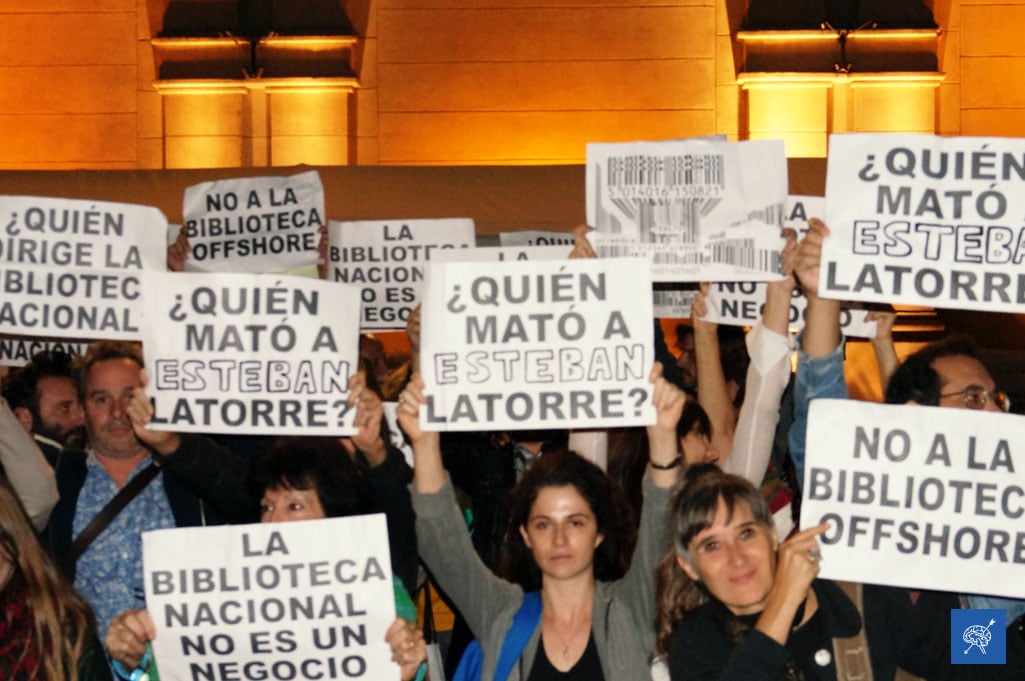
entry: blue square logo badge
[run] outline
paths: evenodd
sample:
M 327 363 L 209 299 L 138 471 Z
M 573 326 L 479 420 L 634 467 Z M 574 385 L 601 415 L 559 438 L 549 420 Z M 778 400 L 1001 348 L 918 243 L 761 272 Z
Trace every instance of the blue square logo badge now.
M 951 641 L 951 664 L 1006 664 L 1006 611 L 1002 609 L 956 609 L 951 611 L 950 633 Z

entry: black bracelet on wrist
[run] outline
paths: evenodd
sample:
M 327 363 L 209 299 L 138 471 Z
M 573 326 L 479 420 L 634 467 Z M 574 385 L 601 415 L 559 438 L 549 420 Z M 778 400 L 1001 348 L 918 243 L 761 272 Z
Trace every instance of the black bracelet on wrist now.
M 673 460 L 665 464 L 658 464 L 649 460 L 649 465 L 653 468 L 659 470 L 669 470 L 681 466 L 683 459 L 682 455 L 677 455 Z

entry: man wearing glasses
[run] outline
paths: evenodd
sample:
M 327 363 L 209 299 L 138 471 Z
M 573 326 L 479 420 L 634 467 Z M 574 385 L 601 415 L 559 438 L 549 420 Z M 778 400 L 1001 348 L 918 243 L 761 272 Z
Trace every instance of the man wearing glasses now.
M 929 406 L 1006 412 L 1010 410 L 1010 401 L 1005 393 L 997 389 L 995 381 L 979 358 L 975 344 L 967 337 L 955 336 L 929 344 L 906 358 L 893 374 L 886 390 L 885 401 L 892 404 L 912 403 Z M 972 609 L 1006 609 L 1008 622 L 1014 621 L 1025 613 L 1025 601 L 978 595 L 962 596 Z
M 893 374 L 887 388 L 885 402 L 893 404 L 904 404 L 911 403 L 930 406 L 995 411 L 1010 411 L 1010 402 L 1005 393 L 997 389 L 993 378 L 978 357 L 976 346 L 970 339 L 960 336 L 955 336 L 929 344 L 906 358 Z

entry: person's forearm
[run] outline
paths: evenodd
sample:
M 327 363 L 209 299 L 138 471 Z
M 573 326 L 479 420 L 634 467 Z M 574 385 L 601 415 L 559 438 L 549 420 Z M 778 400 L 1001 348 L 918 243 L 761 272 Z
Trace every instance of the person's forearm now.
M 806 311 L 806 320 L 802 338 L 802 349 L 809 357 L 820 357 L 828 355 L 834 350 L 841 340 L 840 325 L 840 316 L 841 306 L 840 301 L 820 298 L 816 295 L 809 295 Z
M 19 423 L 4 399 L 0 398 L 0 431 L 3 435 L 0 439 L 0 461 L 8 479 L 36 529 L 43 530 L 59 497 L 54 474 L 40 449 L 31 436 Z

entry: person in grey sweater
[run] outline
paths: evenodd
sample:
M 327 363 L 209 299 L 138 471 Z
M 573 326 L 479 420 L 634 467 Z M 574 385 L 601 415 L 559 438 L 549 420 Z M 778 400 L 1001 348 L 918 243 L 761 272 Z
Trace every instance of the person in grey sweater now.
M 632 681 L 648 677 L 654 641 L 654 577 L 656 564 L 665 547 L 666 507 L 681 461 L 677 446 L 676 425 L 687 397 L 680 389 L 663 378 L 658 363 L 651 375 L 657 423 L 648 427 L 650 465 L 644 481 L 644 502 L 636 547 L 625 574 L 617 572 L 615 558 L 626 539 L 618 528 L 623 517 L 611 496 L 621 495 L 600 469 L 572 453 L 545 454 L 514 489 L 502 571 L 515 579 L 508 582 L 487 569 L 474 551 L 441 460 L 438 433 L 420 431 L 418 413 L 425 401 L 423 381 L 416 375 L 399 398 L 399 422 L 412 444 L 415 458 L 413 496 L 420 553 L 432 574 L 467 620 L 483 651 L 483 679 L 493 679 L 502 644 L 526 591 L 540 591 L 542 615 L 509 679 L 529 681 L 550 677 L 555 672 L 570 673 L 569 678 Z

